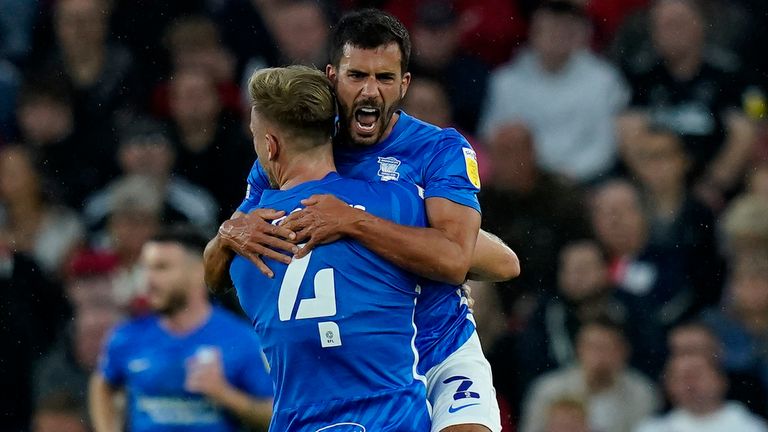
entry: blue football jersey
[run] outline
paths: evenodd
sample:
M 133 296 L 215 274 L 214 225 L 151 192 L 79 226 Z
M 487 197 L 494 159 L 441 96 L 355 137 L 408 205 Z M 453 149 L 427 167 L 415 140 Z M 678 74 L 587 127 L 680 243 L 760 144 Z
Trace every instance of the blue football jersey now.
M 265 365 L 260 344 L 256 335 L 246 322 L 224 310 L 214 307 L 208 321 L 198 329 L 187 335 L 171 334 L 160 325 L 160 317 L 153 316 L 132 320 L 115 328 L 100 358 L 99 369 L 108 383 L 115 387 L 123 387 L 127 394 L 127 414 L 128 430 L 135 432 L 202 431 L 222 432 L 239 430 L 239 424 L 233 416 L 201 395 L 188 392 L 184 388 L 187 363 L 195 359 L 202 361 L 206 356 L 220 355 L 225 376 L 230 384 L 255 397 L 272 398 L 272 383 Z
M 288 265 L 265 259 L 274 272 L 274 278 L 267 278 L 246 258 L 237 255 L 231 264 L 230 273 L 243 309 L 252 320 L 268 360 L 275 389 L 275 398 L 271 431 L 429 431 L 430 423 L 424 378 L 417 373 L 418 352 L 415 347 L 416 327 L 413 319 L 418 291 L 418 278 L 377 256 L 355 241 L 344 239 L 316 248 L 303 259 L 295 259 Z M 425 226 L 426 218 L 423 201 L 414 185 L 393 185 L 342 178 L 336 173 L 330 173 L 323 179 L 304 183 L 285 191 L 264 190 L 259 207 L 283 210 L 288 214 L 301 208 L 300 201 L 314 194 L 332 194 L 348 204 L 403 225 Z
M 399 118 L 388 138 L 372 146 L 360 148 L 335 148 L 334 155 L 338 171 L 343 177 L 372 181 L 396 181 L 414 184 L 422 188 L 425 198 L 441 197 L 480 211 L 477 195 L 480 185 L 476 155 L 465 138 L 453 129 L 442 129 L 414 118 L 401 111 Z M 421 285 L 423 289 L 416 308 L 416 323 L 419 330 L 416 345 L 421 355 L 419 366 L 420 373 L 424 373 L 441 362 L 465 343 L 474 332 L 474 321 L 465 299 L 458 286 L 423 279 Z M 239 208 L 241 212 L 247 213 L 256 207 L 263 192 L 269 188 L 269 182 L 259 163 L 255 162 L 248 178 L 246 198 Z

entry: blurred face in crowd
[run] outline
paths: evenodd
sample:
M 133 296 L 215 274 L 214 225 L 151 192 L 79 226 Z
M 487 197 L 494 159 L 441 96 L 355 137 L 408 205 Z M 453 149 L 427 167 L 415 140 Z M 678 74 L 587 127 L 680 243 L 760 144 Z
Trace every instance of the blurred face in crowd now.
M 102 307 L 113 304 L 113 292 L 114 286 L 112 278 L 110 274 L 97 274 L 95 275 L 86 275 L 74 277 L 67 281 L 66 290 L 66 296 L 75 309 L 84 308 L 95 308 Z
M 586 241 L 567 245 L 560 253 L 560 266 L 558 276 L 560 291 L 567 298 L 574 301 L 584 300 L 603 293 L 609 285 L 608 267 L 597 245 L 593 242 Z
M 42 97 L 37 97 L 26 102 L 20 106 L 17 112 L 17 118 L 24 140 L 32 144 L 41 145 L 55 143 L 67 137 L 73 129 L 73 115 L 71 107 L 65 103 L 52 98 Z
M 160 217 L 157 212 L 136 208 L 138 209 L 128 209 L 116 211 L 110 216 L 109 222 L 110 240 L 115 251 L 121 259 L 122 266 L 129 266 L 133 265 L 140 255 L 142 248 L 146 241 L 152 237 L 158 230 L 160 223 Z
M 285 58 L 290 62 L 296 64 L 303 64 L 308 66 L 319 65 L 326 60 L 325 56 L 329 30 L 329 25 L 319 4 L 314 1 L 302 1 L 300 2 L 289 2 L 285 5 L 278 8 L 272 16 L 271 25 L 278 47 Z
M 623 336 L 614 329 L 595 324 L 586 324 L 580 331 L 577 337 L 577 356 L 588 386 L 593 391 L 603 390 L 613 385 L 619 374 L 624 370 L 628 353 Z
M 55 10 L 54 19 L 56 34 L 61 48 L 70 53 L 76 52 L 86 54 L 103 46 L 106 38 L 108 15 L 106 5 L 100 0 L 61 0 L 54 3 Z
M 671 358 L 667 364 L 664 381 L 668 394 L 673 405 L 699 415 L 710 413 L 721 406 L 727 388 L 727 383 L 724 377 L 714 364 L 714 360 L 710 357 L 698 356 L 677 356 Z
M 177 74 L 171 83 L 170 96 L 170 104 L 172 116 L 177 123 L 183 127 L 201 127 L 201 125 L 211 125 L 215 122 L 220 112 L 220 106 L 219 95 L 214 80 L 207 74 L 201 70 L 185 70 Z
M 670 356 L 702 356 L 706 358 L 715 358 L 720 352 L 719 342 L 713 333 L 707 329 L 698 325 L 685 325 L 674 329 L 669 333 L 668 342 Z
M 732 303 L 736 311 L 753 316 L 756 314 L 765 314 L 768 310 L 768 263 L 765 255 L 755 256 L 751 256 L 747 255 L 738 259 L 735 270 L 731 279 L 729 288 L 732 299 Z
M 685 188 L 685 176 L 690 163 L 682 144 L 676 136 L 668 134 L 649 134 L 639 141 L 631 153 L 629 163 L 641 183 L 652 192 L 659 193 Z
M 535 13 L 532 19 L 530 31 L 530 44 L 543 68 L 552 72 L 558 71 L 567 62 L 574 51 L 585 46 L 587 40 L 588 28 L 586 22 L 581 18 L 568 14 L 561 14 L 540 10 Z
M 133 174 L 146 175 L 154 178 L 165 179 L 169 176 L 174 162 L 174 153 L 172 148 L 166 137 L 159 135 L 150 136 L 137 137 L 123 143 L 119 149 L 118 158 L 121 168 L 125 174 Z
M 587 414 L 583 406 L 578 406 L 574 404 L 556 404 L 548 411 L 547 422 L 543 432 L 589 432 L 589 428 Z
M 22 202 L 39 197 L 40 193 L 40 180 L 33 166 L 28 153 L 20 147 L 15 147 L 11 146 L 0 151 L 0 198 L 10 203 Z
M 591 214 L 593 227 L 598 238 L 611 255 L 620 256 L 637 253 L 644 247 L 646 239 L 646 221 L 641 206 L 637 191 L 632 185 L 621 182 L 616 182 L 600 187 L 594 196 L 592 203 Z
M 703 47 L 704 39 L 704 26 L 703 17 L 688 0 L 661 0 L 653 8 L 651 12 L 651 24 L 652 38 L 655 46 L 661 57 L 668 61 L 674 61 L 681 58 L 688 58 L 691 54 L 699 55 Z
M 403 103 L 404 110 L 413 116 L 440 127 L 449 127 L 451 123 L 451 118 L 450 103 L 443 87 L 436 82 L 431 80 L 422 78 L 411 83 L 408 94 Z
M 143 247 L 141 261 L 145 268 L 148 286 L 148 298 L 150 306 L 155 312 L 168 316 L 177 313 L 186 307 L 191 290 L 197 288 L 203 278 L 202 271 L 202 262 L 200 258 L 194 256 L 178 244 L 170 242 L 149 242 Z
M 494 162 L 493 183 L 497 188 L 526 193 L 534 187 L 538 171 L 532 133 L 525 124 L 518 122 L 504 123 L 495 129 L 488 141 L 488 146 L 490 157 Z
M 90 371 L 96 368 L 99 354 L 109 332 L 118 322 L 121 316 L 116 308 L 103 305 L 98 306 L 88 306 L 77 310 L 75 317 L 75 333 L 74 337 L 75 345 L 75 355 L 78 362 L 83 368 Z
M 335 87 L 342 126 L 352 144 L 358 146 L 369 146 L 377 143 L 389 134 L 393 126 L 392 117 L 407 92 L 411 77 L 410 73 L 403 73 L 401 66 L 402 53 L 397 43 L 393 42 L 373 49 L 362 49 L 346 43 L 338 66 L 328 65 L 327 74 Z
M 437 69 L 442 67 L 449 63 L 452 59 L 459 43 L 460 32 L 456 23 L 448 23 L 438 26 L 433 26 L 416 24 L 412 34 L 414 50 L 415 55 L 414 60 L 427 69 Z

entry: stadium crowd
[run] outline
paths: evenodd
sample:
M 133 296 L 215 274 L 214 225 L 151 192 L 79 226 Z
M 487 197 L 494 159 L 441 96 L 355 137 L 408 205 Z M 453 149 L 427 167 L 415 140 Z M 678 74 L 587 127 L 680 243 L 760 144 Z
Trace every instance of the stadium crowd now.
M 768 107 L 768 58 L 762 50 L 768 40 L 768 6 L 759 0 L 335 0 L 0 0 L 0 344 L 0 431 L 91 431 L 87 410 L 88 381 L 110 330 L 120 321 L 149 312 L 144 267 L 138 263 L 142 247 L 165 225 L 184 222 L 211 236 L 243 199 L 246 178 L 255 156 L 248 128 L 247 79 L 256 68 L 296 64 L 325 68 L 329 28 L 345 10 L 374 6 L 392 12 L 408 26 L 413 42 L 412 83 L 402 109 L 417 118 L 464 133 L 479 155 L 483 228 L 504 240 L 520 257 L 522 275 L 495 285 L 470 282 L 479 332 L 492 367 L 506 431 L 521 432 L 765 431 L 768 414 Z M 214 300 L 237 312 L 237 301 L 231 292 Z

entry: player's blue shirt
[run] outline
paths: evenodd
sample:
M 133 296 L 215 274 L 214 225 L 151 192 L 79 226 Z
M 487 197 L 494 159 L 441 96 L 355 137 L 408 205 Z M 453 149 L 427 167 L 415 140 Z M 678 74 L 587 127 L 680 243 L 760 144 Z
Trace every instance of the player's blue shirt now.
M 480 185 L 475 154 L 467 140 L 454 129 L 442 129 L 414 118 L 401 111 L 399 118 L 389 136 L 381 142 L 364 148 L 351 148 L 335 147 L 334 154 L 337 170 L 343 177 L 372 181 L 396 181 L 414 184 L 424 189 L 424 198 L 441 197 L 480 211 L 477 195 Z M 419 330 L 416 345 L 421 355 L 419 369 L 422 374 L 441 362 L 465 343 L 475 330 L 471 314 L 458 286 L 432 281 L 424 280 L 421 285 L 423 289 L 416 308 L 416 323 Z M 256 207 L 263 192 L 269 188 L 269 182 L 259 163 L 255 162 L 248 178 L 248 187 L 246 198 L 238 210 L 247 213 Z
M 349 238 L 316 247 L 304 258 L 294 260 L 288 265 L 264 258 L 274 273 L 274 278 L 267 278 L 246 258 L 236 255 L 229 270 L 243 310 L 252 319 L 270 366 L 275 392 L 271 431 L 404 431 L 429 431 L 430 423 L 424 378 L 417 373 L 418 354 L 415 348 L 416 329 L 413 319 L 418 291 L 418 277 L 396 267 Z M 285 191 L 264 190 L 259 207 L 283 210 L 287 214 L 301 207 L 300 201 L 314 194 L 332 194 L 346 203 L 397 223 L 422 227 L 426 225 L 424 204 L 415 185 L 386 184 L 341 178 L 337 173 L 330 173 L 323 179 L 304 183 Z
M 109 384 L 115 387 L 125 387 L 128 399 L 127 421 L 131 432 L 158 432 L 187 431 L 214 432 L 237 431 L 239 427 L 235 417 L 199 394 L 190 393 L 184 389 L 187 363 L 195 359 L 199 360 L 208 355 L 220 355 L 225 377 L 230 384 L 255 397 L 272 398 L 272 383 L 267 372 L 258 338 L 246 322 L 224 310 L 214 307 L 207 322 L 189 334 L 183 335 L 172 334 L 162 327 L 158 315 L 132 320 L 116 328 L 112 334 L 100 359 L 99 369 Z

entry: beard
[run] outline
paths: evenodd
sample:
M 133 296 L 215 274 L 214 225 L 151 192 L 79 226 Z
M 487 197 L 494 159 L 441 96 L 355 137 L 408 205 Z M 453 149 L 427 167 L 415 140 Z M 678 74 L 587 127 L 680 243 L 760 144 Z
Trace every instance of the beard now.
M 186 291 L 182 290 L 172 290 L 164 300 L 166 301 L 154 308 L 155 312 L 162 316 L 169 317 L 184 309 L 188 303 Z
M 346 145 L 356 147 L 374 145 L 381 141 L 391 122 L 393 115 L 400 105 L 402 98 L 398 98 L 388 105 L 373 99 L 360 100 L 349 106 L 339 103 L 339 117 L 343 124 L 339 125 L 339 135 L 343 138 L 339 141 Z

